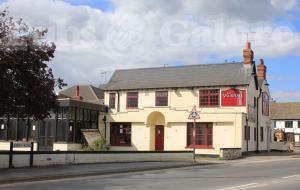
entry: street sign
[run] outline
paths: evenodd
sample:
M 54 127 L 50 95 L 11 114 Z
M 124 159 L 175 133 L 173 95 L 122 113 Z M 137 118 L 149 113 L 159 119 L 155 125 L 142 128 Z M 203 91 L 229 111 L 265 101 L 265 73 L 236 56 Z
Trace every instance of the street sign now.
M 196 107 L 195 105 L 190 113 L 189 117 L 187 118 L 190 119 L 194 119 L 192 120 L 200 119 L 200 116 L 196 109 Z

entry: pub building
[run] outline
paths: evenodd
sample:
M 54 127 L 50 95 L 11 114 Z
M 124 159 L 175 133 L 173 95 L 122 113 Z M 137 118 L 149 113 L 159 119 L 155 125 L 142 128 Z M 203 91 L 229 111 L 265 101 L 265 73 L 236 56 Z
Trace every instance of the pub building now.
M 9 141 L 26 143 L 27 142 L 34 142 L 34 150 L 45 150 L 49 151 L 54 150 L 79 150 L 89 142 L 89 133 L 95 133 L 100 139 L 99 123 L 101 124 L 106 106 L 103 105 L 103 91 L 91 85 L 81 85 L 79 86 L 74 86 L 60 92 L 58 96 L 59 108 L 60 109 L 50 112 L 50 117 L 43 120 L 38 120 L 18 118 L 11 118 L 8 123 L 6 118 L 0 118 L 0 150 L 9 150 Z M 30 125 L 26 125 L 28 121 Z
M 192 150 L 195 146 L 196 154 L 215 155 L 221 155 L 222 150 L 227 149 L 239 150 L 243 152 L 266 151 L 271 149 L 270 137 L 272 134 L 269 116 L 269 102 L 270 96 L 266 74 L 267 70 L 263 60 L 259 60 L 258 65 L 254 60 L 254 53 L 251 49 L 251 45 L 248 41 L 243 52 L 243 61 L 211 64 L 201 64 L 172 67 L 162 67 L 116 70 L 107 84 L 103 87 L 105 104 L 110 108 L 106 120 L 107 130 L 106 139 L 110 144 L 110 150 L 165 151 Z M 194 106 L 198 112 L 200 117 L 196 121 L 195 129 L 192 120 L 188 118 Z

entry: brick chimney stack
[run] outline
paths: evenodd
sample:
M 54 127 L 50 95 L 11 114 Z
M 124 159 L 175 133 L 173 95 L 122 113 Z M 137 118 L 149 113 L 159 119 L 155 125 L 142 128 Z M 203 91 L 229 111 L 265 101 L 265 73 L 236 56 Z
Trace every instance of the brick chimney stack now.
M 266 79 L 267 68 L 264 64 L 264 60 L 262 58 L 261 60 L 260 58 L 259 63 L 257 67 L 257 77 L 261 79 Z
M 244 63 L 245 65 L 249 65 L 253 64 L 254 54 L 254 53 L 251 48 L 251 44 L 252 43 L 248 42 L 247 41 L 245 49 L 243 51 L 243 55 Z
M 75 97 L 72 99 L 81 100 L 82 100 L 82 97 L 80 95 L 80 86 L 78 85 L 76 86 Z

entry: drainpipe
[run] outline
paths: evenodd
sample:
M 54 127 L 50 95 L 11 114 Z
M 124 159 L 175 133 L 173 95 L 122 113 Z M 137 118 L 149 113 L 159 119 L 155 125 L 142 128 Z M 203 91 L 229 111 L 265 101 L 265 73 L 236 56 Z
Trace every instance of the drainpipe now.
M 107 130 L 107 126 L 106 122 L 107 118 L 106 120 L 106 114 L 103 118 L 104 126 L 104 136 L 106 141 L 106 138 L 107 134 L 106 136 Z
M 248 139 L 249 135 L 248 133 L 250 132 L 248 129 L 248 118 L 246 118 L 246 131 L 247 137 L 246 135 L 247 142 L 246 140 L 247 149 L 246 149 L 248 153 L 249 149 L 249 144 L 248 146 L 249 142 L 249 137 Z
M 256 130 L 257 128 L 256 133 L 256 138 L 257 142 L 256 147 L 257 145 L 256 149 L 256 153 L 259 153 L 259 139 L 260 141 L 259 134 L 259 100 L 261 96 L 262 92 L 262 91 L 261 87 L 259 90 L 260 90 L 258 98 L 256 100 L 256 109 L 257 107 L 256 112 L 257 116 L 256 119 L 257 117 L 256 124 Z
M 117 111 L 118 112 L 120 112 L 120 93 L 121 92 L 117 91 L 118 98 Z

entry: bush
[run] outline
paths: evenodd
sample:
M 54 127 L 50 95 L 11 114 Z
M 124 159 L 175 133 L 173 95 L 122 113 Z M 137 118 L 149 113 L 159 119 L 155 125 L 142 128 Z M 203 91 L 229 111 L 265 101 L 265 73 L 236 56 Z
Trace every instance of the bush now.
M 105 139 L 104 138 L 101 138 L 97 139 L 97 140 L 93 142 L 93 144 L 88 146 L 82 149 L 85 151 L 107 151 L 109 150 L 109 146 L 107 144 Z

